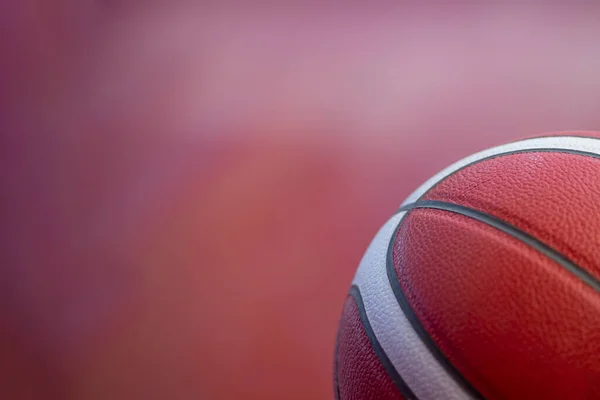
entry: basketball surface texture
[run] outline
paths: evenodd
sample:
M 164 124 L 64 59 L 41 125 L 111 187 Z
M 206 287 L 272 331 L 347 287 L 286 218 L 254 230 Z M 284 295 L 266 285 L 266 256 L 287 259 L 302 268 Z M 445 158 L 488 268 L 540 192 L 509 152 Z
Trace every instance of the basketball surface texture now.
M 526 139 L 483 151 L 456 163 L 433 177 L 411 195 L 377 233 L 361 262 L 343 308 L 336 348 L 334 379 L 337 400 L 394 399 L 440 400 L 445 399 L 600 399 L 600 133 L 576 132 Z

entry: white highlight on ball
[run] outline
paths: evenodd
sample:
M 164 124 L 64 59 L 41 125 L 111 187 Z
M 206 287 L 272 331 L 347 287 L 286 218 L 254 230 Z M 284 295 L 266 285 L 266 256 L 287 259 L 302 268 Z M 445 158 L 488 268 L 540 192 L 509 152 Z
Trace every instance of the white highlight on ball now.
M 600 139 L 566 136 L 554 136 L 528 139 L 499 146 L 476 153 L 453 164 L 432 177 L 408 197 L 402 205 L 413 203 L 417 200 L 439 182 L 463 167 L 486 158 L 513 152 L 540 149 L 570 150 L 587 152 L 600 155 Z
M 358 286 L 364 303 L 366 314 L 375 335 L 384 351 L 397 371 L 419 400 L 462 400 L 471 398 L 455 381 L 438 362 L 422 341 L 404 314 L 398 303 L 388 280 L 386 269 L 386 263 L 388 248 L 393 234 L 405 213 L 400 213 L 395 215 L 382 227 L 373 240 L 361 262 L 353 283 Z
M 473 399 L 454 379 L 437 360 L 422 341 L 404 314 L 398 303 L 388 279 L 386 267 L 388 248 L 394 233 L 405 213 L 401 212 L 395 215 L 387 221 L 374 238 L 360 264 L 353 283 L 358 286 L 362 296 L 367 317 L 377 339 L 393 365 L 402 378 L 420 400 L 468 400 Z M 540 149 L 571 150 L 592 153 L 600 155 L 600 139 L 566 136 L 555 136 L 529 139 L 503 145 L 482 151 L 455 163 L 427 181 L 407 198 L 403 205 L 414 203 L 439 182 L 465 166 L 487 158 L 513 152 Z

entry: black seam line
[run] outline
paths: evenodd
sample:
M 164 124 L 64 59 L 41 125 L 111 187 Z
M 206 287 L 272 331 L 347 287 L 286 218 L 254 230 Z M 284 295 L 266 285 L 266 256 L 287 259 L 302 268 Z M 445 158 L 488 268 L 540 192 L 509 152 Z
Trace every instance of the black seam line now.
M 437 187 L 446 180 L 461 171 L 479 163 L 498 158 L 517 154 L 542 152 L 543 153 L 565 153 L 595 158 L 600 160 L 600 154 L 579 150 L 556 148 L 530 148 L 528 149 L 521 149 L 492 155 L 476 160 L 457 169 L 441 179 L 437 182 L 417 199 L 417 203 L 421 201 L 426 195 Z M 520 141 L 533 140 L 531 139 L 526 139 Z M 518 143 L 519 141 L 512 143 Z
M 432 355 L 461 388 L 473 399 L 480 400 L 485 400 L 485 398 L 462 374 L 452 363 L 446 356 L 426 330 L 417 316 L 405 295 L 395 268 L 393 260 L 393 255 L 394 243 L 400 229 L 405 219 L 411 213 L 408 210 L 395 229 L 390 241 L 387 252 L 386 267 L 387 276 L 393 292 L 400 307 L 413 328 Z M 401 209 L 399 212 L 405 211 Z
M 495 228 L 519 240 L 545 255 L 563 267 L 576 276 L 589 286 L 600 293 L 600 281 L 586 270 L 553 248 L 531 235 L 509 223 L 501 219 L 478 210 L 453 203 L 438 201 L 422 201 L 404 206 L 398 211 L 400 212 L 412 210 L 418 208 L 437 209 L 456 213 L 479 221 Z
M 366 332 L 373 349 L 386 371 L 398 388 L 401 394 L 408 400 L 419 400 L 401 377 L 384 351 L 374 333 L 367 316 L 366 313 L 363 300 L 359 289 L 355 284 L 350 288 L 350 293 L 356 301 L 362 324 Z
M 496 154 L 476 160 L 457 169 L 441 179 L 421 195 L 415 203 L 406 205 L 399 209 L 396 214 L 407 211 L 394 231 L 388 247 L 386 266 L 388 279 L 398 303 L 407 318 L 425 345 L 436 359 L 463 389 L 474 399 L 485 400 L 485 398 L 462 374 L 450 361 L 437 345 L 423 326 L 405 296 L 395 269 L 393 258 L 394 243 L 405 219 L 413 209 L 437 203 L 441 205 L 443 202 L 422 201 L 426 196 L 443 182 L 460 171 L 479 163 L 496 158 L 518 154 L 543 152 L 566 153 L 600 159 L 600 155 L 590 152 L 560 148 L 531 148 L 522 149 Z M 560 259 L 567 259 L 551 248 L 552 254 L 558 255 Z M 568 260 L 571 265 L 575 265 L 577 271 L 582 271 L 585 275 L 589 274 Z M 512 143 L 535 139 L 536 138 L 520 139 Z M 532 238 L 535 242 L 540 242 L 524 232 L 520 233 Z M 501 226 L 510 225 L 499 219 Z M 570 135 L 562 136 L 558 135 L 546 137 L 566 137 Z M 498 218 L 488 216 L 490 220 Z M 513 227 L 515 231 L 520 232 L 518 228 Z M 592 277 L 597 286 L 597 281 Z

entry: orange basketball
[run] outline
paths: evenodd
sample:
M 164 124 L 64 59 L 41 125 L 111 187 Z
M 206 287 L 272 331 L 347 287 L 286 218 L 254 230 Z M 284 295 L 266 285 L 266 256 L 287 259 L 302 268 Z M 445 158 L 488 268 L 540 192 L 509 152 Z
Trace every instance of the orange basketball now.
M 339 400 L 392 399 L 465 399 L 600 399 L 600 133 L 573 133 L 526 139 L 483 151 L 456 163 L 433 177 L 413 193 L 379 231 L 362 259 L 343 309 L 339 330 L 335 361 L 335 393 Z

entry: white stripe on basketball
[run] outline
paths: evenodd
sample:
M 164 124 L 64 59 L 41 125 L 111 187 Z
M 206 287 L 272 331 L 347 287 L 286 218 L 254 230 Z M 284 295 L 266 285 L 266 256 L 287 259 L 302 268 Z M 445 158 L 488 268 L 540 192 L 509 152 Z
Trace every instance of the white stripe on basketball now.
M 517 151 L 541 149 L 574 150 L 600 154 L 600 140 L 596 138 L 589 138 L 561 136 L 528 139 L 503 145 L 482 151 L 459 161 L 435 175 L 409 196 L 402 205 L 413 203 L 440 181 L 467 165 L 489 157 Z
M 386 265 L 388 248 L 394 232 L 405 213 L 403 212 L 395 215 L 382 227 L 373 240 L 360 264 L 353 283 L 358 286 L 364 302 L 365 312 L 377 339 L 393 365 L 402 378 L 420 400 L 436 400 L 440 399 L 457 400 L 472 400 L 471 396 L 462 389 L 430 352 L 411 325 L 401 309 L 393 292 L 388 279 Z M 407 198 L 403 205 L 415 202 L 440 181 L 467 165 L 492 156 L 518 151 L 541 149 L 572 150 L 592 153 L 600 155 L 600 140 L 592 138 L 557 136 L 529 139 L 500 146 L 477 153 L 458 162 L 445 169 L 430 179 Z
M 354 280 L 359 289 L 363 299 L 366 314 L 375 335 L 384 351 L 399 374 L 419 400 L 437 400 L 441 399 L 456 400 L 472 399 L 455 381 L 437 361 L 424 344 L 405 316 L 398 303 L 388 280 L 386 269 L 386 262 L 388 247 L 394 231 L 405 213 L 400 213 L 395 215 L 382 227 L 373 240 L 361 262 Z

